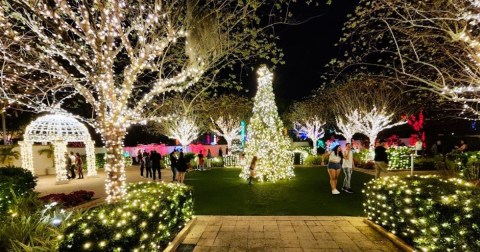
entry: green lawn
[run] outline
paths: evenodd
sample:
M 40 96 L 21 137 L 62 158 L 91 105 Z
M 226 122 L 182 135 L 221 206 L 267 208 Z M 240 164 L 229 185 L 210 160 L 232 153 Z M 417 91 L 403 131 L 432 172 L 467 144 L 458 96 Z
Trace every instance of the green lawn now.
M 327 215 L 350 216 L 364 216 L 362 205 L 363 196 L 361 192 L 365 182 L 372 180 L 372 176 L 359 172 L 354 172 L 352 176 L 352 187 L 355 191 L 354 195 L 343 192 L 339 195 L 332 195 L 329 184 L 329 177 L 325 167 L 303 167 L 295 169 L 295 178 L 275 183 L 257 183 L 250 185 L 244 180 L 239 177 L 240 169 L 224 168 L 201 172 L 197 171 L 186 173 L 185 183 L 193 187 L 195 214 L 202 215 Z M 343 183 L 343 173 L 340 178 Z

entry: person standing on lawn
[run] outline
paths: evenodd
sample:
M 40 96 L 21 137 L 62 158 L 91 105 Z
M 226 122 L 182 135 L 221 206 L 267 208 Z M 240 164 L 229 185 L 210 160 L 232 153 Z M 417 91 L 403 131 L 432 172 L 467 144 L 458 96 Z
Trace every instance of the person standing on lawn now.
M 198 170 L 204 171 L 204 156 L 201 150 L 200 153 L 198 155 Z
M 183 152 L 180 152 L 180 153 L 177 165 L 178 171 L 178 182 L 183 184 L 184 182 L 185 175 L 187 168 L 187 163 Z
M 383 171 L 387 174 L 388 161 L 388 157 L 386 151 L 385 144 L 384 140 L 380 140 L 377 146 L 374 151 L 375 153 L 374 162 L 375 160 L 375 177 L 376 179 L 380 177 L 381 172 Z
M 345 175 L 345 178 L 344 178 L 342 190 L 348 193 L 353 193 L 350 182 L 351 182 L 351 177 L 354 165 L 353 158 L 353 154 L 351 149 L 351 145 L 350 143 L 346 143 L 345 151 L 343 152 L 343 156 L 342 169 Z
M 327 165 L 328 172 L 330 177 L 330 182 L 332 193 L 332 194 L 336 195 L 341 193 L 337 190 L 337 183 L 341 168 L 343 155 L 339 145 L 336 145 L 332 150 L 329 155 L 329 161 Z

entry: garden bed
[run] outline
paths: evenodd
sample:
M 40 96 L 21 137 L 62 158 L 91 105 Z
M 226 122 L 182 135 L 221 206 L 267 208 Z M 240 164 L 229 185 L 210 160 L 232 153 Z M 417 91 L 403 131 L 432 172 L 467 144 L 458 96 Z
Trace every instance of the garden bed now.
M 414 176 L 402 178 L 391 176 L 369 182 L 365 191 L 366 197 L 364 208 L 370 220 L 386 229 L 414 247 L 426 251 L 480 251 L 480 242 L 477 238 L 480 233 L 479 225 L 480 221 L 480 189 L 476 188 L 471 184 L 459 179 L 453 179 L 445 180 L 435 176 Z

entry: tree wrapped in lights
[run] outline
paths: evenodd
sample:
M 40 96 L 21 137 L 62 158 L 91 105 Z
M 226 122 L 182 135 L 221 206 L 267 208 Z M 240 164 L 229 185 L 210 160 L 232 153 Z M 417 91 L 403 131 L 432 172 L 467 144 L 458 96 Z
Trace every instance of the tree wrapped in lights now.
M 187 153 L 187 146 L 196 139 L 197 139 L 200 134 L 200 128 L 197 124 L 196 119 L 193 115 L 181 115 L 174 120 L 170 120 L 163 122 L 161 127 L 164 128 L 165 135 L 170 138 L 178 140 L 182 146 L 183 151 Z
M 253 114 L 249 122 L 247 129 L 247 142 L 245 148 L 245 158 L 248 162 L 241 172 L 240 176 L 247 180 L 250 174 L 249 167 L 253 156 L 257 156 L 258 160 L 255 169 L 255 176 L 260 181 L 270 181 L 274 182 L 280 179 L 286 179 L 294 176 L 293 167 L 293 162 L 291 158 L 291 151 L 289 150 L 291 146 L 289 139 L 283 135 L 283 123 L 278 114 L 277 107 L 275 103 L 273 89 L 272 85 L 273 75 L 266 66 L 262 66 L 257 70 L 258 78 L 258 88 L 257 93 L 254 99 Z
M 376 82 L 372 79 L 366 79 L 359 82 L 358 80 L 351 80 L 347 81 L 340 87 L 336 91 L 337 96 L 335 102 L 335 106 L 337 114 L 337 122 L 343 123 L 341 127 L 345 126 L 344 121 L 348 122 L 351 132 L 356 133 L 356 132 L 364 134 L 369 138 L 370 144 L 370 149 L 373 150 L 376 138 L 380 132 L 386 129 L 407 123 L 395 117 L 400 117 L 400 113 L 404 111 L 402 98 L 400 89 L 394 86 L 384 84 L 380 82 Z
M 361 129 L 358 127 L 356 121 L 360 120 L 358 111 L 355 111 L 348 115 L 344 116 L 348 118 L 344 118 L 341 116 L 336 116 L 336 124 L 340 132 L 346 140 L 347 143 L 351 143 L 354 134 L 360 132 Z
M 302 139 L 311 139 L 313 143 L 312 152 L 313 156 L 317 154 L 317 141 L 323 137 L 325 133 L 323 127 L 326 123 L 326 111 L 323 106 L 319 106 L 317 102 L 312 98 L 310 98 L 305 100 L 296 102 L 293 104 L 287 116 L 290 121 L 292 122 L 294 131 L 297 136 Z
M 213 98 L 208 101 L 208 110 L 211 123 L 210 126 L 210 130 L 219 136 L 223 137 L 227 143 L 228 150 L 232 150 L 232 141 L 241 138 L 240 131 L 241 133 L 241 121 L 246 119 L 251 112 L 251 99 L 236 95 L 222 95 L 222 96 Z
M 2 0 L 0 6 L 0 59 L 9 75 L 1 78 L 1 98 L 11 103 L 15 101 L 29 109 L 37 111 L 51 110 L 54 106 L 62 105 L 65 100 L 82 98 L 90 106 L 92 117 L 84 119 L 94 126 L 102 136 L 107 151 L 105 170 L 107 174 L 106 189 L 108 202 L 120 201 L 125 194 L 125 165 L 123 155 L 123 142 L 127 129 L 131 125 L 157 119 L 144 117 L 144 109 L 157 96 L 173 91 L 182 91 L 197 83 L 204 74 L 217 74 L 222 68 L 255 55 L 268 58 L 268 51 L 275 50 L 269 36 L 258 24 L 258 12 L 268 1 L 254 0 L 248 1 L 239 6 L 235 0 L 180 1 L 155 1 L 151 0 L 133 1 L 70 1 L 62 0 L 46 1 Z
M 344 36 L 340 39 L 340 43 L 356 42 L 350 43 L 349 50 L 344 52 L 345 57 L 333 60 L 331 64 L 340 71 L 348 71 L 365 72 L 367 64 L 369 72 L 374 69 L 379 70 L 374 73 L 379 78 L 389 78 L 412 88 L 416 91 L 430 91 L 430 94 L 423 93 L 420 101 L 425 101 L 426 97 L 435 99 L 428 102 L 429 109 L 440 102 L 450 109 L 461 110 L 460 115 L 465 118 L 473 114 L 477 119 L 480 114 L 480 38 L 479 34 L 480 26 L 480 0 L 464 0 L 452 1 L 448 0 L 426 1 L 381 0 L 375 2 L 362 0 L 353 16 L 345 23 Z

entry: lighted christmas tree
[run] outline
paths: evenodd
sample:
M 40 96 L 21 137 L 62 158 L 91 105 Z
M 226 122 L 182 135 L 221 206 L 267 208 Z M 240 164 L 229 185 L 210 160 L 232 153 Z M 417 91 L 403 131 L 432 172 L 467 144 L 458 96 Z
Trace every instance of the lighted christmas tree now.
M 258 71 L 258 88 L 257 93 L 254 99 L 253 115 L 251 118 L 247 128 L 247 140 L 245 148 L 245 157 L 247 162 L 240 175 L 243 178 L 248 179 L 250 173 L 249 168 L 253 155 L 258 157 L 255 169 L 255 177 L 260 181 L 270 181 L 274 182 L 280 179 L 290 178 L 294 176 L 292 155 L 289 150 L 290 146 L 290 142 L 287 137 L 283 135 L 283 124 L 278 114 L 277 107 L 275 103 L 272 85 L 273 75 L 266 66 L 262 66 Z

